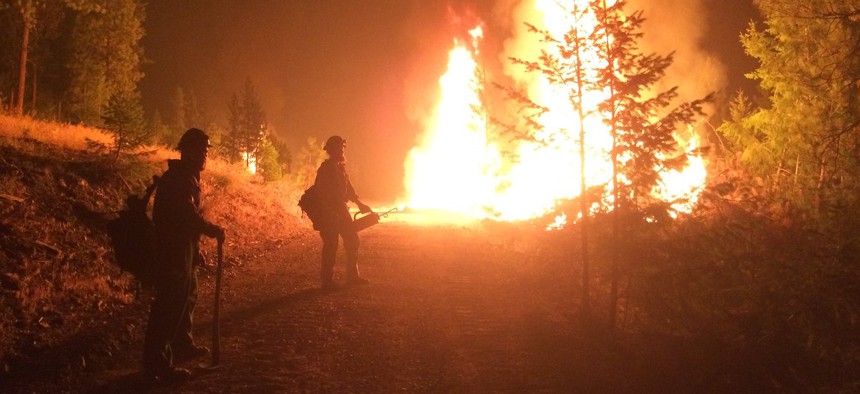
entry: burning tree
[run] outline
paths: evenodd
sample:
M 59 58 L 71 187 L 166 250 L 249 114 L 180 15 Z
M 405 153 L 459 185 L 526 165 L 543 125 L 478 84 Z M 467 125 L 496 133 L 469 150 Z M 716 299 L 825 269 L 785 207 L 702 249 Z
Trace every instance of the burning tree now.
M 562 125 L 550 125 L 554 118 L 547 116 L 553 109 L 537 102 L 527 96 L 508 89 L 512 96 L 533 110 L 528 123 L 540 133 L 549 127 L 578 132 L 579 180 L 581 190 L 585 192 L 588 176 L 586 151 L 590 149 L 587 134 L 606 135 L 609 143 L 607 152 L 611 166 L 607 200 L 611 209 L 611 254 L 610 325 L 615 327 L 620 269 L 640 253 L 632 251 L 633 238 L 647 234 L 646 227 L 670 218 L 672 202 L 659 192 L 665 172 L 682 170 L 687 163 L 687 157 L 675 137 L 678 127 L 690 124 L 696 115 L 702 115 L 701 107 L 710 97 L 680 104 L 670 109 L 677 97 L 677 87 L 661 92 L 654 92 L 654 85 L 661 79 L 672 62 L 672 55 L 643 54 L 638 45 L 644 20 L 641 11 L 625 14 L 626 1 L 609 2 L 601 0 L 588 3 L 573 1 L 566 10 L 567 30 L 552 26 L 543 30 L 529 24 L 530 30 L 539 34 L 549 46 L 536 61 L 513 60 L 532 72 L 538 72 L 566 101 L 568 117 Z M 586 312 L 590 303 L 589 292 L 588 232 L 586 226 L 590 205 L 584 193 L 580 197 L 580 213 L 582 230 L 582 305 Z M 618 253 L 626 250 L 629 257 L 623 257 Z
M 240 96 L 233 94 L 228 104 L 229 112 L 229 126 L 227 136 L 227 142 L 228 156 L 231 161 L 244 160 L 246 167 L 250 168 L 263 142 L 267 127 L 266 116 L 251 80 L 247 78 Z
M 590 6 L 598 21 L 593 36 L 600 57 L 606 61 L 606 67 L 598 71 L 597 85 L 608 93 L 607 98 L 597 105 L 610 131 L 612 142 L 611 156 L 612 168 L 612 273 L 610 301 L 610 325 L 615 326 L 618 299 L 619 265 L 633 261 L 639 253 L 633 253 L 622 262 L 619 252 L 631 248 L 624 248 L 622 243 L 646 233 L 643 227 L 654 221 L 660 222 L 669 218 L 669 204 L 652 196 L 664 171 L 682 169 L 688 156 L 676 153 L 681 149 L 673 136 L 679 125 L 689 125 L 696 115 L 703 115 L 701 107 L 710 97 L 681 104 L 667 111 L 677 96 L 677 86 L 662 92 L 653 93 L 652 86 L 661 79 L 672 62 L 673 55 L 644 54 L 639 48 L 638 41 L 642 36 L 641 26 L 644 21 L 641 11 L 625 14 L 626 1 L 620 0 L 611 5 L 605 0 L 591 2 Z
M 575 116 L 572 122 L 573 129 L 578 130 L 579 182 L 582 193 L 579 198 L 579 222 L 581 227 L 580 238 L 582 277 L 581 302 L 583 313 L 587 317 L 590 313 L 590 263 L 588 257 L 588 234 L 589 200 L 586 195 L 587 185 L 586 118 L 594 113 L 595 108 L 589 106 L 587 94 L 600 89 L 595 82 L 597 68 L 592 59 L 596 59 L 595 46 L 589 42 L 592 32 L 588 31 L 589 21 L 593 20 L 588 8 L 574 2 L 568 15 L 573 23 L 561 39 L 548 30 L 539 28 L 529 23 L 525 23 L 530 31 L 541 36 L 543 41 L 549 44 L 550 50 L 542 51 L 538 61 L 529 61 L 516 58 L 511 59 L 514 63 L 522 65 L 530 72 L 540 73 L 551 84 L 558 87 L 567 98 Z M 523 104 L 529 111 L 527 124 L 537 129 L 543 129 L 541 117 L 549 112 L 549 108 L 534 102 L 526 96 L 511 88 L 502 87 L 514 100 Z

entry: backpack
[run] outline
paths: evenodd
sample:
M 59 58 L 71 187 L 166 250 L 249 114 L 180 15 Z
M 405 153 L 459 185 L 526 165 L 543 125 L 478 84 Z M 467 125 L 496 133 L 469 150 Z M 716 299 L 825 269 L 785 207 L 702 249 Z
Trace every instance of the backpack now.
M 116 262 L 123 271 L 131 273 L 135 278 L 145 285 L 151 286 L 154 282 L 154 263 L 156 247 L 155 225 L 146 212 L 151 197 L 157 186 L 159 176 L 153 176 L 153 183 L 146 190 L 144 196 L 130 195 L 126 198 L 126 208 L 120 212 L 118 217 L 109 221 L 107 225 L 108 234 L 115 254 Z
M 313 230 L 319 230 L 323 220 L 324 213 L 324 209 L 322 205 L 318 191 L 314 185 L 313 185 L 305 191 L 299 200 L 298 205 L 311 221 L 313 225 Z

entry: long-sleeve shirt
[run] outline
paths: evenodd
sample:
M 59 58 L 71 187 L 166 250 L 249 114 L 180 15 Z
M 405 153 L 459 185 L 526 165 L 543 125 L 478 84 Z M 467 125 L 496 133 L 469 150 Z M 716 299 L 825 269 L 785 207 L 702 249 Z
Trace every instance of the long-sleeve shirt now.
M 201 234 L 209 233 L 213 225 L 204 219 L 200 211 L 200 186 L 199 181 L 200 173 L 180 160 L 168 160 L 168 169 L 162 176 L 158 183 L 153 209 L 153 221 L 159 238 L 195 242 Z
M 317 172 L 315 183 L 322 200 L 327 209 L 338 210 L 345 206 L 348 201 L 358 202 L 358 197 L 350 181 L 345 168 L 345 162 L 327 159 L 320 166 Z

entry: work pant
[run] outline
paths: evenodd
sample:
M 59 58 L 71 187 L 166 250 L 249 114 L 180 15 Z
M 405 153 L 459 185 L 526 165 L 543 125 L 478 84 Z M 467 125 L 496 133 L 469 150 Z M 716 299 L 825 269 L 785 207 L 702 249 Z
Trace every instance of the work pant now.
M 163 266 L 172 266 L 177 268 L 161 273 L 155 283 L 156 293 L 155 298 L 151 306 L 144 344 L 143 367 L 145 371 L 156 373 L 162 372 L 173 367 L 173 353 L 174 349 L 192 345 L 192 317 L 197 297 L 197 279 L 196 270 L 192 268 L 193 256 L 197 253 L 193 245 L 189 244 L 181 247 L 162 249 L 161 256 Z
M 358 258 L 358 251 L 360 243 L 358 235 L 353 226 L 352 220 L 344 206 L 344 211 L 338 213 L 336 221 L 320 230 L 320 235 L 323 242 L 321 268 L 321 279 L 323 284 L 332 282 L 333 272 L 336 261 L 339 239 L 342 237 L 347 258 L 346 267 L 348 279 L 353 279 L 359 276 L 357 264 Z

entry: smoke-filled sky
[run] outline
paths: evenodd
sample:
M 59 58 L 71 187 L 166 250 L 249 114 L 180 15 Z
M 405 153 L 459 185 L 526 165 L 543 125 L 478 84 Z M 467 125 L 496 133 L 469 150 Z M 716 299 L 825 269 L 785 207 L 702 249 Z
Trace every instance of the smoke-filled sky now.
M 370 202 L 390 203 L 402 193 L 404 158 L 419 138 L 421 116 L 431 109 L 437 93 L 437 79 L 443 74 L 454 37 L 461 36 L 479 20 L 484 22 L 485 39 L 481 56 L 491 80 L 504 83 L 507 77 L 500 71 L 511 47 L 523 38 L 513 37 L 520 28 L 521 2 L 531 0 L 197 0 L 148 0 L 144 50 L 149 60 L 141 86 L 147 110 L 169 113 L 172 94 L 179 87 L 191 92 L 224 124 L 228 100 L 249 76 L 257 90 L 272 126 L 291 146 L 296 156 L 309 136 L 321 140 L 335 133 L 347 137 L 350 174 L 360 195 Z M 645 28 L 647 51 L 664 54 L 675 50 L 676 62 L 666 81 L 695 99 L 708 91 L 732 92 L 753 86 L 744 81 L 743 73 L 751 71 L 755 63 L 744 55 L 737 38 L 755 14 L 750 0 L 634 0 L 629 9 L 642 9 L 649 20 Z

